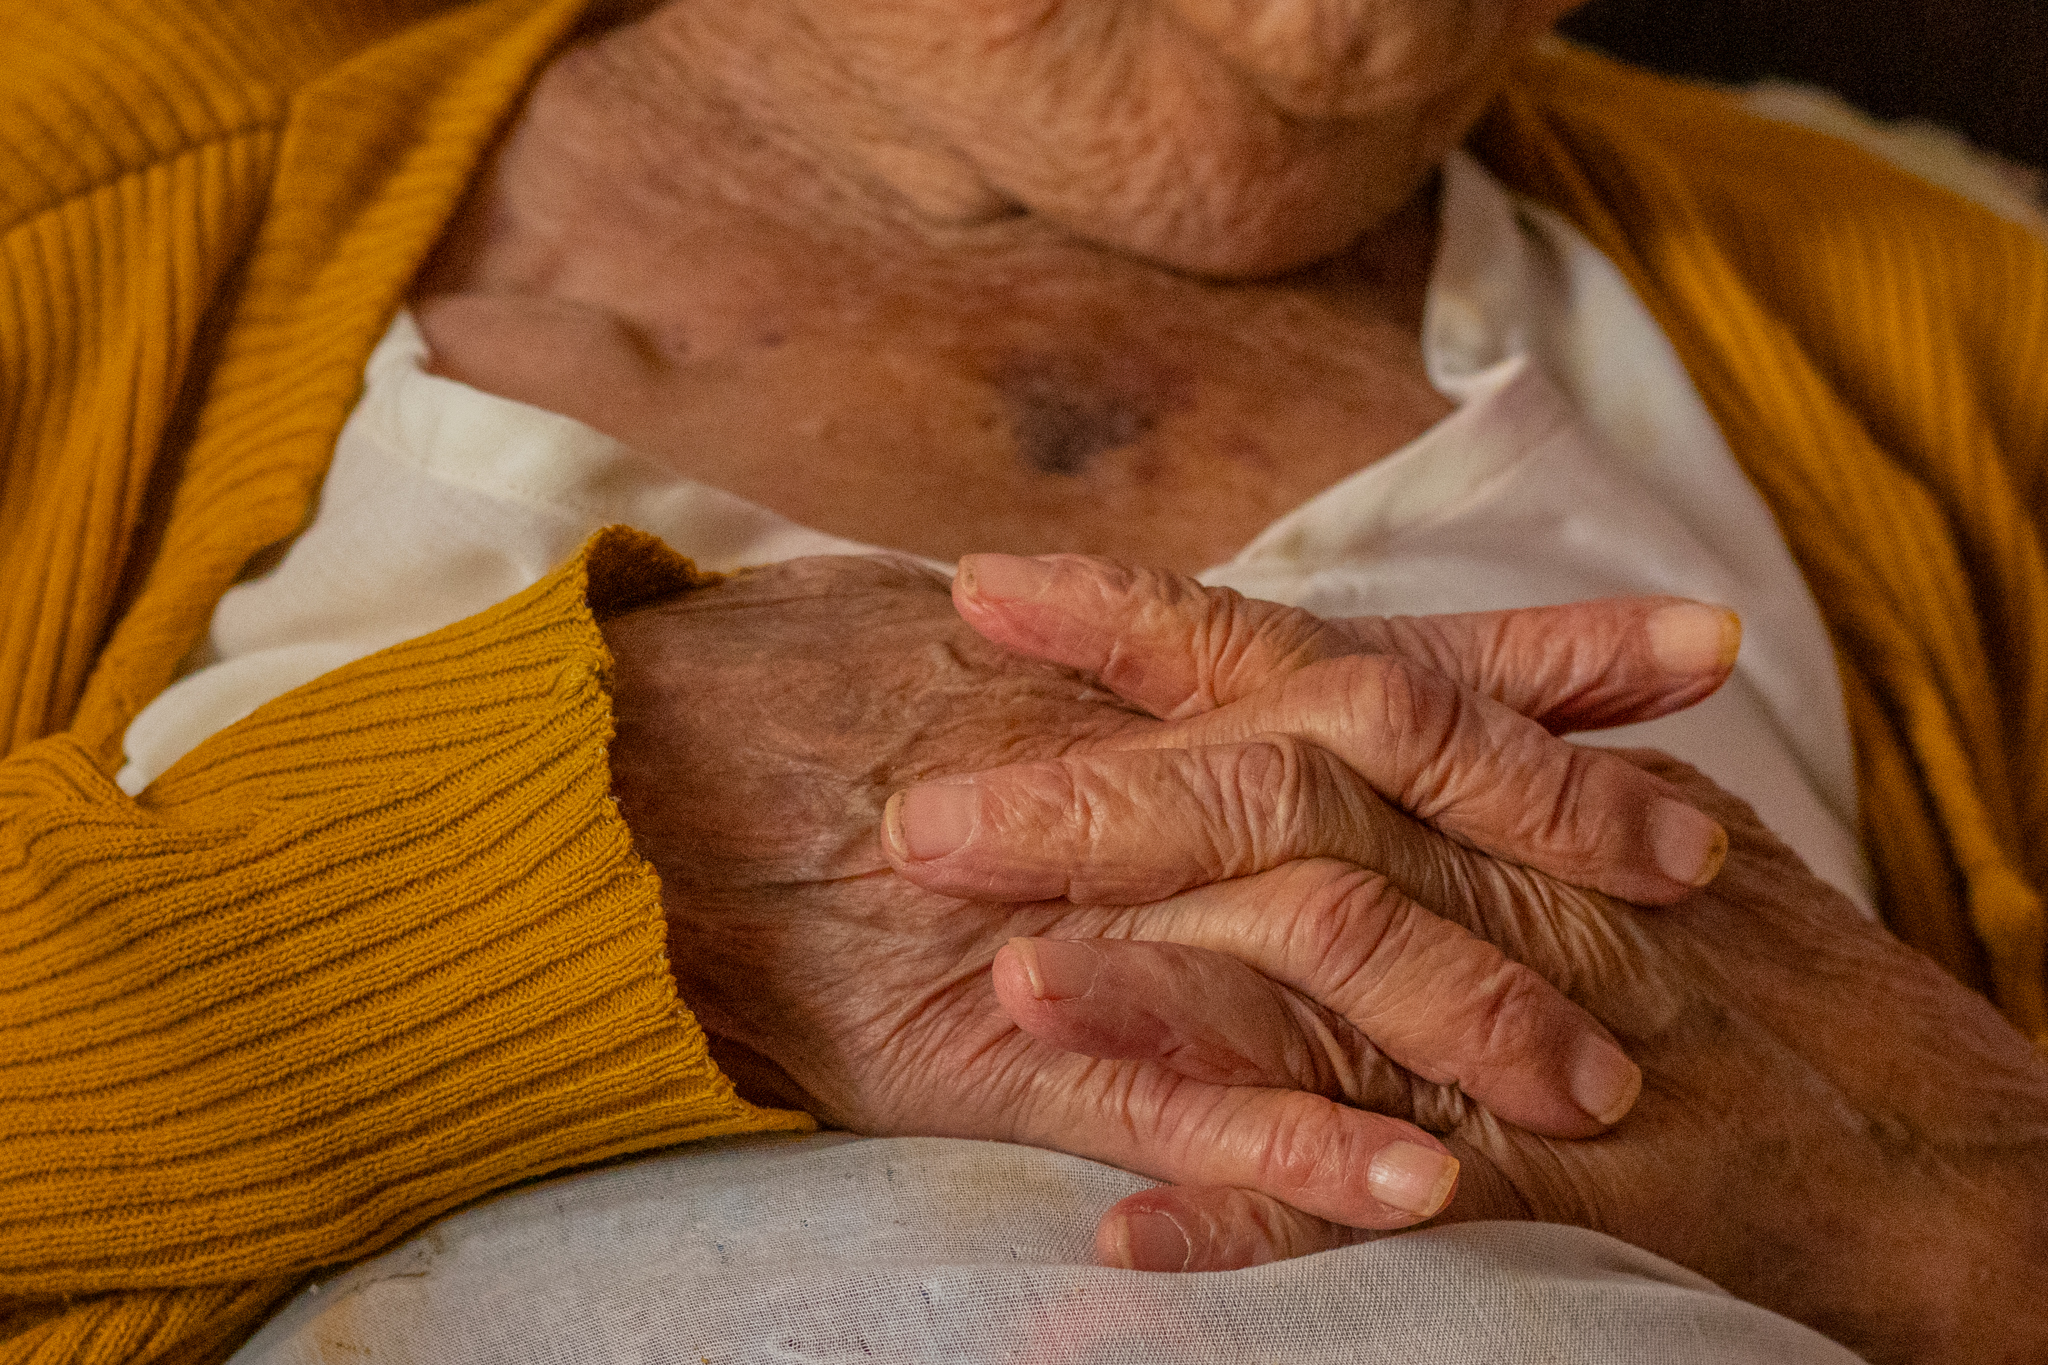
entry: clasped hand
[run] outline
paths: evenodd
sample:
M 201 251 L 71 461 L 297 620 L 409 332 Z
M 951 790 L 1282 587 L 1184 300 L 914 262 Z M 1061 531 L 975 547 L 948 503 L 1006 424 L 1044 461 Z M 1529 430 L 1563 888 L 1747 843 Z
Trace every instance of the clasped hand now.
M 1458 1170 L 1440 1138 L 1473 1103 L 1509 1124 L 1562 1139 L 1599 1133 L 1634 1102 L 1640 1075 L 1604 1026 L 1536 971 L 1462 924 L 1472 847 L 1638 903 L 1672 902 L 1712 875 L 1726 843 L 1722 830 L 1657 775 L 1550 733 L 1661 714 L 1718 686 L 1732 657 L 1725 613 L 1654 598 L 1484 617 L 1338 623 L 1094 561 L 1064 560 L 1065 583 L 993 581 L 1026 562 L 984 556 L 954 591 L 971 630 L 936 577 L 890 561 L 821 558 L 762 569 L 606 623 L 615 658 L 614 790 L 640 846 L 662 875 L 679 990 L 745 1092 L 862 1132 L 972 1136 L 1058 1147 L 1195 1188 L 1245 1190 L 1343 1227 L 1400 1228 L 1440 1211 Z M 1048 1040 L 1019 1025 L 1076 994 L 1121 1007 Z M 1239 963 L 1286 989 L 1245 989 Z M 1214 1037 L 1184 1037 L 1188 1020 L 1207 1019 Z
M 1145 930 L 1224 921 L 1200 950 L 1172 942 L 1018 940 L 996 958 L 994 984 L 1008 1015 L 1034 1037 L 1084 1056 L 1150 1063 L 1197 1080 L 1310 1089 L 1419 1121 L 1461 1159 L 1463 1179 L 1443 1218 L 1529 1218 L 1592 1227 L 1670 1257 L 1746 1298 L 1820 1328 L 1873 1361 L 2048 1360 L 2048 1065 L 1987 1002 L 1860 915 L 1735 799 L 1677 761 L 1648 751 L 1624 756 L 1710 812 L 1731 841 L 1712 883 L 1645 911 L 1588 887 L 1616 880 L 1597 858 L 1569 881 L 1539 870 L 1545 854 L 1490 858 L 1470 848 L 1512 826 L 1456 826 L 1465 843 L 1420 833 L 1378 847 L 1344 832 L 1341 801 L 1242 802 L 1200 762 L 1100 751 L 947 780 L 939 803 L 917 788 L 894 803 L 900 826 L 935 803 L 953 850 L 924 859 L 914 827 L 893 842 L 905 877 L 953 894 L 1063 894 L 1073 902 L 1157 892 Z M 1316 676 L 1330 640 L 1313 618 L 1089 561 L 982 559 L 955 589 L 961 613 L 1018 650 L 1095 670 L 1121 693 L 1169 714 L 1225 714 L 1272 701 Z M 1473 941 L 1425 929 L 1372 937 L 1372 913 L 1316 917 L 1302 957 L 1300 905 L 1367 876 L 1334 856 L 1385 870 L 1415 904 L 1431 906 L 1590 1010 L 1643 1066 L 1643 1090 L 1622 1127 L 1586 1142 L 1564 1125 L 1517 1117 L 1493 1074 L 1457 1071 L 1455 1089 L 1429 1068 L 1457 1056 L 1455 1018 L 1429 1018 L 1431 1004 L 1464 1010 L 1496 1040 L 1531 1026 L 1464 975 Z M 1711 620 L 1642 603 L 1611 603 L 1557 613 L 1333 625 L 1356 645 L 1426 660 L 1557 725 L 1613 714 L 1613 706 L 1558 705 L 1575 677 L 1654 708 L 1685 694 L 1669 675 L 1693 660 L 1703 688 L 1717 681 Z M 1345 1244 L 1377 1224 L 1325 1215 L 1272 1188 L 1176 1184 L 1135 1195 L 1104 1216 L 1097 1247 L 1111 1263 L 1154 1269 L 1221 1269 Z M 1343 1048 L 1346 1030 L 1362 1030 L 1395 1061 L 1337 1079 L 1300 1059 Z M 1537 741 L 1512 788 L 1544 821 L 1569 807 L 1547 803 L 1556 748 Z M 1407 973 L 1417 950 L 1439 970 L 1405 1008 L 1360 1011 L 1352 1003 Z M 1341 742 L 1331 749 L 1412 810 L 1453 827 L 1427 785 L 1403 789 Z M 1333 994 L 1320 954 L 1360 965 Z M 1485 659 L 1521 661 L 1508 677 L 1467 670 Z M 1530 731 L 1511 724 L 1494 737 L 1508 754 Z M 1538 626 L 1554 660 L 1520 633 Z M 1316 828 L 1274 814 L 1307 811 Z

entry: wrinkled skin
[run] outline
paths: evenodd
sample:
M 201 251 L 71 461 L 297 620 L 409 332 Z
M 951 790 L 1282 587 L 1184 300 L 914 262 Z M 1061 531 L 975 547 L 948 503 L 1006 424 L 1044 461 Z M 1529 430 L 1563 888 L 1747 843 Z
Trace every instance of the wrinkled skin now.
M 1878 1361 L 2038 1361 L 2048 1349 L 2048 1065 L 1988 1003 L 1859 915 L 1733 798 L 1670 757 L 1639 751 L 1633 760 L 1667 776 L 1724 825 L 1732 845 L 1716 879 L 1673 903 L 1648 912 L 1437 837 L 1403 875 L 1411 891 L 1559 986 L 1607 1024 L 1644 1068 L 1643 1093 L 1617 1129 L 1588 1141 L 1562 1142 L 1501 1122 L 1458 1090 L 1418 1076 L 1346 1036 L 1348 1022 L 1301 999 L 1303 958 L 1285 961 L 1271 941 L 1292 934 L 1290 907 L 1322 903 L 1360 874 L 1344 861 L 1285 857 L 1325 816 L 1311 801 L 1237 822 L 1236 881 L 1199 885 L 1215 860 L 1214 790 L 1173 773 L 1153 773 L 1137 840 L 1111 819 L 1069 829 L 1008 799 L 1037 785 L 1041 762 L 974 776 L 991 818 L 967 851 L 904 872 L 940 890 L 1042 870 L 1053 846 L 1068 887 L 1098 885 L 1111 868 L 1123 885 L 1195 886 L 1140 910 L 1129 941 L 1012 943 L 994 965 L 999 998 L 1029 1032 L 1079 1051 L 1323 1092 L 1412 1120 L 1445 1137 L 1464 1169 L 1448 1218 L 1532 1218 L 1594 1227 L 1693 1267 L 1742 1296 L 1806 1322 Z M 1094 562 L 1068 562 L 1067 587 L 961 605 L 986 631 L 1043 656 L 1104 659 L 1127 693 L 1176 677 L 1256 698 L 1304 669 L 1287 645 L 1312 620 Z M 1252 1191 L 1182 1186 L 1135 1195 L 1105 1217 L 1098 1246 L 1109 1262 L 1153 1269 L 1219 1269 L 1306 1253 L 1366 1236 Z M 1217 649 L 1213 620 L 1255 611 L 1264 618 L 1249 643 Z M 1356 1062 L 1337 1090 L 1298 1062 L 1313 1054 L 1347 1054 Z M 1119 780 L 1100 760 L 1066 758 L 1079 784 Z M 1215 920 L 1210 906 L 1251 900 L 1266 912 Z M 1196 938 L 1176 930 L 1191 920 L 1221 929 Z
M 1486 104 L 1513 59 L 1571 5 L 1563 0 L 1056 0 L 761 0 L 746 6 L 675 5 L 658 17 L 692 67 L 725 73 L 739 105 L 840 172 L 857 167 L 931 220 L 970 224 L 1026 211 L 1086 240 L 1178 269 L 1232 278 L 1271 275 L 1333 254 L 1409 200 Z
M 978 637 L 953 614 L 943 583 L 915 569 L 871 560 L 826 559 L 772 567 L 606 624 L 616 661 L 613 787 L 641 848 L 662 873 L 680 991 L 749 1095 L 793 1104 L 860 1132 L 985 1136 L 1059 1147 L 1179 1181 L 1258 1187 L 1351 1225 L 1401 1227 L 1437 1205 L 1388 1203 L 1372 1160 L 1392 1142 L 1441 1149 L 1419 1130 L 1304 1092 L 1245 1086 L 1231 1073 L 1191 1078 L 1144 1061 L 1090 1062 L 1033 1040 L 997 1008 L 988 969 L 1007 939 L 1020 936 L 1131 937 L 1140 913 L 1060 904 L 972 905 L 921 889 L 891 871 L 876 832 L 889 793 L 933 775 L 1128 744 L 1159 752 L 1200 735 L 1151 721 L 1065 669 L 1018 660 Z M 1307 963 L 1298 979 L 1343 1016 L 1345 1047 L 1303 1059 L 1327 1087 L 1341 1087 L 1368 1035 L 1425 1073 L 1460 1082 L 1513 1121 L 1570 1137 L 1598 1132 L 1610 1103 L 1633 1097 L 1634 1073 L 1599 1028 L 1530 972 L 1417 905 L 1385 876 L 1370 874 L 1303 921 L 1303 932 L 1358 940 L 1357 962 Z M 1397 864 L 1423 832 L 1333 761 L 1247 765 L 1258 774 L 1304 777 L 1318 807 L 1345 814 L 1333 852 Z M 1459 713 L 1490 717 L 1485 725 L 1442 729 L 1453 749 L 1510 722 L 1564 762 L 1563 804 L 1611 816 L 1588 826 L 1604 840 L 1665 787 L 1603 789 L 1605 779 L 1647 780 L 1616 759 L 1582 756 L 1495 704 L 1467 701 Z M 1560 861 L 1668 897 L 1685 888 L 1569 848 Z M 1212 940 L 1253 911 L 1226 893 L 1181 928 L 1190 941 Z M 1583 1109 L 1574 1081 L 1587 1057 L 1627 1083 Z M 1441 754 L 1414 754 L 1418 770 L 1459 769 Z M 1506 1013 L 1521 1023 L 1511 1031 L 1472 1027 Z M 1424 998 L 1422 980 L 1459 983 Z M 1416 696 L 1445 697 L 1417 674 Z
M 1446 1218 L 1530 1218 L 1596 1228 L 1690 1266 L 1741 1296 L 1808 1323 L 1877 1361 L 2037 1361 L 2048 1344 L 2048 1067 L 1987 1002 L 1862 918 L 1755 820 L 1746 807 L 1670 759 L 1644 751 L 1638 759 L 1684 783 L 1729 829 L 1732 853 L 1714 884 L 1651 914 L 1491 859 L 1453 849 L 1434 904 L 1474 906 L 1470 926 L 1552 980 L 1604 1021 L 1645 1069 L 1643 1094 L 1616 1130 L 1587 1142 L 1556 1142 L 1500 1122 L 1456 1093 L 1384 1063 L 1361 1072 L 1352 1096 L 1443 1135 L 1462 1162 L 1462 1184 Z M 1102 1247 L 1110 1260 L 1162 1268 L 1226 1268 L 1337 1246 L 1361 1236 L 1243 1191 L 1166 1189 L 1135 1196 L 1106 1220 Z M 1169 1052 L 1201 1037 L 1180 1065 L 1262 1071 L 1269 1084 L 1300 1084 L 1302 1076 L 1249 1058 L 1274 1054 L 1275 1039 L 1244 1033 L 1220 1043 L 1210 1026 L 1219 1000 L 1277 990 L 1228 960 L 1212 964 L 1181 1008 L 1151 1006 L 1157 1048 Z M 1047 1005 L 1014 988 L 1004 996 L 1042 1037 L 1080 1047 L 1118 1027 L 1109 986 L 1095 998 Z M 1177 1265 L 1132 1255 L 1121 1219 L 1165 1214 L 1190 1243 Z M 1329 863 L 1295 863 L 1266 874 L 1276 904 L 1342 873 Z M 1215 889 L 1198 890 L 1157 907 L 1161 920 L 1196 910 Z

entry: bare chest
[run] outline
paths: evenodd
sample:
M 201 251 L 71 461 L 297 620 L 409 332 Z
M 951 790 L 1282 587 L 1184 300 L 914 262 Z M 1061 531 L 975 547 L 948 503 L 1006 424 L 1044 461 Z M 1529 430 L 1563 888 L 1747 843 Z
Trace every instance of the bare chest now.
M 1400 316 L 1380 283 L 1340 264 L 1301 278 L 1245 286 L 1198 281 L 1082 247 L 1031 239 L 968 251 L 882 251 L 742 231 L 729 222 L 634 258 L 616 254 L 555 274 L 546 290 L 465 289 L 420 299 L 419 312 L 438 370 L 476 386 L 578 418 L 674 468 L 825 532 L 947 560 L 977 550 L 1088 552 L 1191 570 L 1227 559 L 1280 514 L 1413 439 L 1449 409 L 1424 376 L 1414 318 Z

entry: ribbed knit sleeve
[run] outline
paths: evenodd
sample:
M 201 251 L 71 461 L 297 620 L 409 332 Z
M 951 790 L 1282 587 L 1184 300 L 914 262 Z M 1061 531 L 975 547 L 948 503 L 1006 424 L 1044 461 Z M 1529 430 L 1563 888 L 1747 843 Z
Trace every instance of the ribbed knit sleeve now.
M 667 970 L 659 889 L 608 796 L 608 657 L 595 618 L 692 583 L 689 566 L 637 532 L 611 531 L 539 585 L 495 609 L 318 679 L 213 738 L 132 802 L 85 753 L 61 737 L 32 746 L 0 764 L 0 1361 L 212 1360 L 310 1270 L 363 1255 L 451 1208 L 526 1177 L 713 1134 L 808 1127 L 807 1118 L 748 1106 L 715 1068 Z

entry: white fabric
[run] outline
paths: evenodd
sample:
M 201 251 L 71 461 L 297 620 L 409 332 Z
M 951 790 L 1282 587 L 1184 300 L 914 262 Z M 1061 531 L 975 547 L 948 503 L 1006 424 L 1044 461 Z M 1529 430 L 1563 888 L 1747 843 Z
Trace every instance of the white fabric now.
M 309 1288 L 237 1354 L 231 1365 L 323 1365 L 356 1360 L 395 1365 L 766 1365 L 770 1362 L 985 1362 L 1127 1365 L 1173 1362 L 1384 1362 L 1388 1365 L 1854 1365 L 1854 1355 L 1806 1329 L 1735 1299 L 1669 1262 L 1593 1233 L 1551 1225 L 1478 1224 L 1410 1234 L 1281 1264 L 1222 1274 L 1170 1275 L 1109 1270 L 1091 1264 L 1092 1225 L 1106 1207 L 1149 1182 L 1092 1162 L 1023 1148 L 941 1139 L 854 1140 L 831 1136 L 718 1143 L 531 1187 L 447 1218 L 410 1243 Z
M 1526 1225 L 1448 1229 L 1255 1271 L 1187 1278 L 1124 1275 L 1090 1266 L 1088 1231 L 1099 1209 L 1146 1182 L 1108 1168 L 1027 1148 L 897 1141 L 688 1150 L 508 1196 L 450 1220 L 299 1300 L 237 1359 L 245 1364 L 340 1358 L 434 1361 L 1078 1360 L 1817 1361 L 1847 1358 L 1801 1329 L 1730 1300 L 1674 1266 L 1590 1233 Z M 1441 251 L 1429 292 L 1423 342 L 1431 380 L 1460 407 L 1417 441 L 1291 511 L 1205 580 L 1324 613 L 1465 611 L 1635 591 L 1672 592 L 1734 605 L 1748 629 L 1735 679 L 1693 712 L 1601 738 L 1671 749 L 1748 799 L 1819 873 L 1867 904 L 1845 720 L 1828 639 L 1768 511 L 1740 473 L 1667 343 L 1614 269 L 1561 220 L 1515 201 L 1462 155 L 1447 166 Z M 134 794 L 195 745 L 269 699 L 355 658 L 470 615 L 533 583 L 603 524 L 630 522 L 715 570 L 809 554 L 872 552 L 675 474 L 581 424 L 426 374 L 422 338 L 403 315 L 373 357 L 312 522 L 273 569 L 224 597 L 195 668 L 132 724 L 121 785 Z

